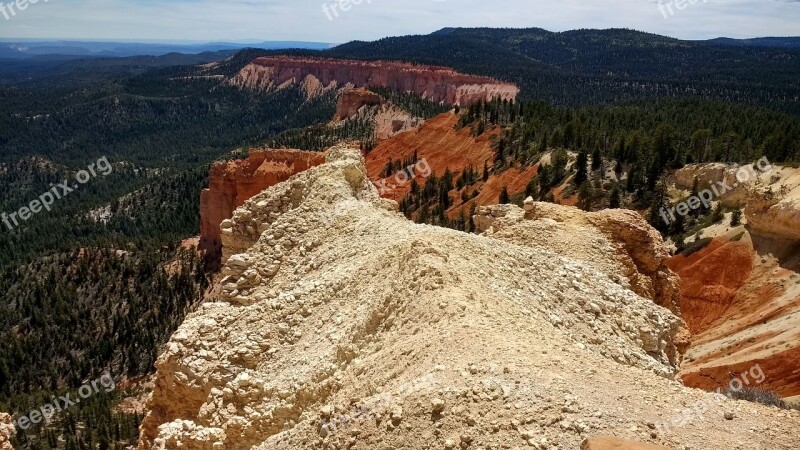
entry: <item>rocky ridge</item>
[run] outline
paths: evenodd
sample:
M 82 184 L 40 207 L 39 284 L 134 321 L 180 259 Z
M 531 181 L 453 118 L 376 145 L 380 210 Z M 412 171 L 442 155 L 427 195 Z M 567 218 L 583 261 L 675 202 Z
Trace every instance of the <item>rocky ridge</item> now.
M 200 248 L 216 255 L 220 252 L 221 238 L 219 225 L 222 221 L 231 217 L 235 209 L 257 193 L 311 167 L 323 163 L 325 157 L 322 153 L 296 150 L 261 150 L 255 149 L 250 151 L 249 155 L 245 160 L 216 162 L 212 165 L 209 176 L 209 187 L 201 192 L 200 203 L 201 231 Z
M 585 212 L 577 208 L 542 202 L 535 202 L 529 197 L 525 202 L 524 209 L 511 204 L 476 207 L 474 220 L 477 230 L 485 235 L 520 245 L 544 247 L 596 267 L 626 288 L 667 308 L 680 317 L 680 279 L 667 265 L 670 255 L 660 234 L 654 229 L 636 212 L 622 209 Z
M 514 84 L 500 82 L 491 78 L 464 74 L 449 68 L 383 61 L 363 61 L 336 59 L 276 56 L 257 58 L 228 81 L 231 85 L 254 90 L 280 89 L 290 86 L 302 86 L 309 96 L 325 90 L 346 87 L 366 88 L 373 87 L 384 87 L 406 92 L 414 92 L 434 102 L 456 105 L 465 105 L 498 97 L 507 100 L 514 100 L 520 91 Z
M 14 425 L 12 421 L 12 417 L 6 413 L 0 413 L 0 450 L 13 450 L 10 440 L 13 436 L 15 432 Z
M 681 319 L 619 284 L 595 267 L 537 245 L 518 245 L 505 240 L 412 223 L 396 212 L 397 203 L 379 198 L 357 150 L 336 147 L 328 152 L 327 161 L 268 189 L 244 203 L 223 226 L 226 261 L 220 293 L 187 318 L 158 358 L 156 383 L 142 427 L 140 449 L 273 449 L 510 448 L 575 449 L 591 435 L 612 434 L 622 438 L 696 449 L 748 447 L 797 448 L 797 415 L 743 402 L 711 402 L 702 417 L 660 435 L 655 422 L 671 418 L 696 402 L 709 402 L 709 394 L 683 387 L 673 379 L 678 368 L 671 353 Z

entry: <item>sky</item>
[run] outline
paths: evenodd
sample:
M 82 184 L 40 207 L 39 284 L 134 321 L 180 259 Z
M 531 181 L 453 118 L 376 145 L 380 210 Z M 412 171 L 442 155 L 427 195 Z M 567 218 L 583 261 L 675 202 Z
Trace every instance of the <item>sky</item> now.
M 723 36 L 741 38 L 764 36 L 800 36 L 800 0 L 366 0 L 0 0 L 0 38 L 80 39 L 151 42 L 176 42 L 180 41 L 252 43 L 266 41 L 285 40 L 339 43 L 355 40 L 373 40 L 387 36 L 429 33 L 444 27 L 538 27 L 557 32 L 581 28 L 630 28 L 685 39 L 703 39 Z

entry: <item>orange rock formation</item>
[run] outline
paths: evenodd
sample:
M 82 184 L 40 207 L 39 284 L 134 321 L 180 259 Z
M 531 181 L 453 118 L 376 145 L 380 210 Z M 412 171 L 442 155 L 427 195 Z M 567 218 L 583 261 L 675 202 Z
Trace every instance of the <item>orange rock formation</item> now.
M 366 89 L 360 88 L 358 89 L 346 90 L 341 94 L 337 103 L 334 120 L 341 120 L 355 116 L 362 107 L 380 105 L 384 102 L 382 97 Z
M 765 376 L 763 382 L 748 386 L 769 389 L 784 397 L 800 396 L 800 372 L 796 363 L 800 354 L 797 344 L 800 340 L 800 278 L 797 274 L 796 262 L 781 261 L 771 256 L 772 250 L 758 238 L 753 239 L 746 233 L 739 241 L 732 241 L 726 236 L 717 237 L 705 248 L 687 257 L 678 255 L 668 264 L 682 279 L 681 313 L 694 335 L 693 342 L 682 367 L 682 379 L 686 385 L 710 390 L 728 387 L 732 374 L 739 374 L 759 364 Z
M 253 89 L 266 89 L 279 88 L 294 85 L 301 85 L 308 89 L 320 89 L 350 85 L 356 87 L 384 87 L 406 92 L 414 92 L 435 102 L 458 105 L 464 105 L 497 97 L 507 100 L 515 99 L 520 90 L 513 84 L 500 82 L 492 78 L 462 74 L 450 68 L 383 61 L 361 61 L 337 59 L 276 56 L 257 58 L 229 81 L 232 85 Z
M 247 159 L 238 161 L 217 162 L 211 168 L 209 180 L 209 188 L 204 190 L 201 194 L 200 202 L 201 230 L 200 249 L 205 250 L 213 257 L 219 256 L 221 247 L 220 225 L 223 220 L 231 218 L 234 210 L 254 195 L 269 187 L 284 181 L 293 175 L 323 163 L 325 159 L 324 153 L 293 150 L 252 150 Z
M 485 161 L 491 166 L 495 154 L 491 144 L 491 138 L 497 135 L 497 130 L 492 130 L 477 138 L 473 137 L 469 129 L 454 130 L 459 117 L 451 113 L 444 113 L 429 120 L 416 130 L 403 133 L 382 142 L 366 156 L 366 166 L 370 179 L 377 181 L 381 180 L 381 173 L 389 161 L 400 161 L 412 157 L 416 151 L 419 162 L 425 160 L 435 174 L 440 177 L 448 169 L 456 176 L 465 169 L 471 166 L 481 171 Z M 388 187 L 395 187 L 381 195 L 398 201 L 407 195 L 411 187 L 411 183 L 398 183 L 390 177 L 385 180 Z M 420 178 L 415 181 L 422 186 L 426 181 Z

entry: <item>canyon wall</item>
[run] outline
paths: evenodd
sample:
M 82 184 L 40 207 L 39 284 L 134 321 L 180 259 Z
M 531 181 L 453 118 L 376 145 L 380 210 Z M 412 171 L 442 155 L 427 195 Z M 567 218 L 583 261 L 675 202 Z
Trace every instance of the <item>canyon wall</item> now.
M 752 196 L 745 209 L 745 217 L 752 232 L 760 236 L 783 239 L 793 242 L 800 242 L 800 170 L 792 168 L 776 166 L 770 174 L 771 183 L 763 187 Z
M 754 165 L 744 166 L 715 163 L 708 164 L 690 164 L 676 171 L 674 175 L 675 187 L 685 191 L 691 190 L 696 179 L 699 191 L 715 187 L 720 192 L 721 196 L 715 196 L 714 201 L 719 200 L 723 206 L 730 208 L 744 208 L 749 230 L 756 235 L 793 241 L 800 241 L 800 170 L 766 163 L 759 168 Z
M 295 85 L 302 86 L 310 93 L 324 89 L 348 86 L 359 88 L 382 87 L 404 92 L 414 92 L 429 100 L 440 103 L 456 105 L 465 105 L 497 97 L 507 100 L 514 100 L 520 91 L 514 84 L 500 82 L 491 78 L 464 74 L 445 67 L 418 65 L 397 62 L 377 61 L 362 61 L 335 59 L 276 56 L 257 58 L 228 81 L 231 85 L 257 90 L 275 89 Z
M 727 223 L 713 225 L 702 234 L 714 238 L 707 246 L 689 255 L 675 255 L 668 264 L 681 278 L 681 313 L 693 334 L 693 343 L 686 355 L 680 376 L 687 385 L 707 389 L 725 388 L 732 372 L 737 373 L 758 365 L 769 377 L 759 386 L 776 392 L 783 397 L 800 396 L 800 374 L 797 370 L 797 359 L 800 352 L 800 171 L 789 167 L 773 166 L 765 173 L 744 181 L 736 176 L 741 167 L 717 164 L 689 165 L 676 173 L 676 185 L 679 189 L 690 190 L 696 176 L 701 190 L 713 183 L 723 182 L 734 189 L 721 196 L 721 203 L 727 207 L 745 209 L 745 226 L 730 227 Z
M 398 203 L 380 198 L 358 150 L 336 147 L 328 151 L 326 162 L 269 188 L 244 203 L 222 227 L 227 259 L 216 294 L 188 316 L 158 358 L 156 381 L 141 428 L 140 449 L 332 449 L 579 448 L 588 437 L 612 434 L 623 439 L 697 450 L 728 448 L 798 448 L 797 421 L 798 414 L 749 403 L 720 401 L 709 393 L 686 388 L 672 378 L 678 369 L 670 355 L 681 322 L 674 314 L 618 283 L 598 268 L 538 245 L 525 246 L 499 239 L 413 223 L 397 212 Z M 679 407 L 704 402 L 704 417 L 663 432 L 654 424 L 680 414 Z
M 296 150 L 251 150 L 246 160 L 216 162 L 212 165 L 209 177 L 209 187 L 202 192 L 200 200 L 201 232 L 200 249 L 207 251 L 213 257 L 219 255 L 221 246 L 220 225 L 223 220 L 230 219 L 234 210 L 250 198 L 265 189 L 287 179 L 293 175 L 324 162 L 324 154 L 317 152 L 308 152 Z

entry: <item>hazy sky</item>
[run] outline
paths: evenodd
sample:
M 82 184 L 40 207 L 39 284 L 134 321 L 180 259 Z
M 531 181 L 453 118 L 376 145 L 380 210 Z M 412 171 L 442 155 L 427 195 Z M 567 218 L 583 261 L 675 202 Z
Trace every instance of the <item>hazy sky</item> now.
M 82 39 L 231 41 L 299 40 L 340 43 L 355 39 L 370 40 L 390 35 L 425 34 L 447 26 L 539 27 L 554 31 L 582 28 L 624 27 L 689 39 L 719 37 L 800 36 L 800 0 L 659 0 L 663 3 L 672 3 L 672 15 L 665 6 L 660 11 L 656 0 L 362 0 L 105 0 L 40 0 L 21 11 L 14 5 L 15 15 L 11 14 L 11 0 L 0 0 L 6 9 L 0 8 L 0 38 L 59 38 Z M 21 6 L 35 0 L 19 0 Z M 328 13 L 323 12 L 323 4 L 328 5 Z

